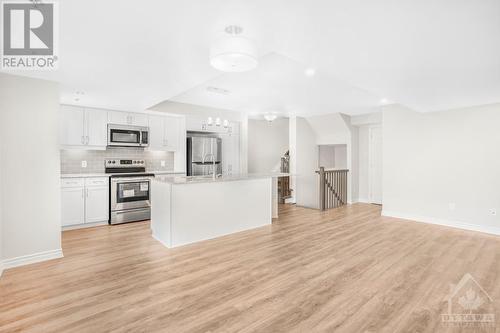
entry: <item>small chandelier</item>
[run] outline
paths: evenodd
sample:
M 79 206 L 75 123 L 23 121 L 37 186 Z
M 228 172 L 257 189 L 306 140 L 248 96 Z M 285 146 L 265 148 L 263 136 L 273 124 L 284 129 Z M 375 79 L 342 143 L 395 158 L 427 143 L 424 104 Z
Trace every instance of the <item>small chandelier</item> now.
M 242 72 L 254 69 L 258 66 L 257 48 L 253 40 L 240 36 L 243 30 L 242 27 L 233 25 L 225 27 L 226 36 L 217 40 L 212 46 L 210 50 L 210 64 L 215 68 L 221 71 L 228 72 Z

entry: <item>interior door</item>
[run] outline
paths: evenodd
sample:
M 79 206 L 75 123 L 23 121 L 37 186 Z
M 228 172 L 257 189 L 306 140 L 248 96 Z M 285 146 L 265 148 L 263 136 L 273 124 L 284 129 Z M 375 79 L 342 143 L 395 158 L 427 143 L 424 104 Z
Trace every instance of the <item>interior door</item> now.
M 370 134 L 369 138 L 370 142 L 369 150 L 369 162 L 370 170 L 369 168 L 370 192 L 370 202 L 377 204 L 382 204 L 382 180 L 383 176 L 382 171 L 382 128 L 378 126 L 376 127 L 370 127 Z

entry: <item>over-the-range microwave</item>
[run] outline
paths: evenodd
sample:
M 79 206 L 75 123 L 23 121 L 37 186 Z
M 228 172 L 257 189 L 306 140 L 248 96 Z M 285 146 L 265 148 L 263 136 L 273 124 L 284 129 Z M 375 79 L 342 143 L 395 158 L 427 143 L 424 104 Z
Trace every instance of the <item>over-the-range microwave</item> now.
M 149 128 L 140 126 L 121 125 L 113 124 L 108 124 L 108 146 L 121 147 L 147 147 L 149 144 Z

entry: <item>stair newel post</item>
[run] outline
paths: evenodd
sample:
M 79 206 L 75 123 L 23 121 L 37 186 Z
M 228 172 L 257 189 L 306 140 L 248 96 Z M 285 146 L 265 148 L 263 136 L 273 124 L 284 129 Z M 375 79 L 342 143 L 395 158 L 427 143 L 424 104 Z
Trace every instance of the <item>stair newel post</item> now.
M 325 189 L 326 185 L 325 172 L 324 167 L 320 167 L 319 171 L 320 181 L 320 210 L 323 211 L 325 210 Z

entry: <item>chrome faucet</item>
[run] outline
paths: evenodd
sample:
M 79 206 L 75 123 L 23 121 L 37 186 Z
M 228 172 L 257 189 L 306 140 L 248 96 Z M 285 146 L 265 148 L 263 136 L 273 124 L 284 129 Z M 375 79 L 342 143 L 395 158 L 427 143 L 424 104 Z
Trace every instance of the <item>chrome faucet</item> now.
M 209 155 L 212 159 L 212 175 L 213 179 L 219 178 L 222 177 L 222 174 L 217 174 L 216 170 L 215 155 L 211 153 L 207 154 L 203 157 L 203 165 Z

